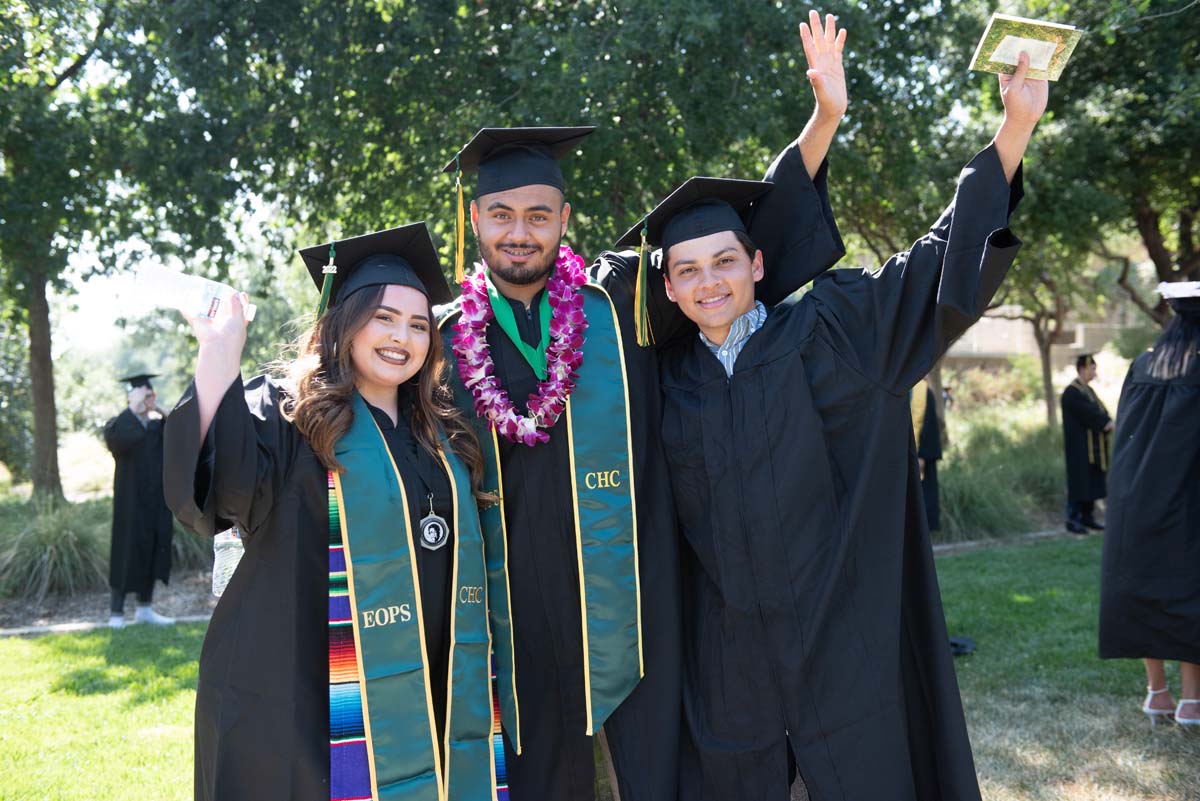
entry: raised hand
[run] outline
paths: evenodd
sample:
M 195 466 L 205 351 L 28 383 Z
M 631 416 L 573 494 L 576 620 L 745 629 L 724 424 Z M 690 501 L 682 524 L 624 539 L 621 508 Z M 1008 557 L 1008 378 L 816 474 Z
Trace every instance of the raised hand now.
M 128 407 L 135 415 L 140 417 L 146 414 L 148 410 L 146 400 L 149 393 L 149 388 L 142 386 L 138 386 L 129 391 L 128 396 Z
M 800 35 L 806 59 L 809 67 L 806 73 L 812 85 L 817 105 L 815 116 L 822 118 L 841 118 L 847 109 L 848 96 L 842 58 L 847 32 L 845 28 L 838 29 L 833 15 L 827 14 L 823 28 L 820 15 L 816 10 L 810 10 L 809 21 L 800 23 Z
M 1001 96 L 1005 111 L 1005 119 L 1015 124 L 1032 130 L 1045 111 L 1048 99 L 1048 81 L 1028 78 L 1029 58 L 1027 53 L 1022 52 L 1019 58 L 1018 67 L 1013 75 L 999 75 Z
M 198 341 L 201 352 L 208 350 L 234 356 L 239 359 L 246 340 L 247 321 L 244 310 L 248 298 L 242 293 L 237 293 L 232 296 L 228 314 L 221 314 L 215 319 L 199 316 L 184 315 Z
M 1027 53 L 1022 52 L 1014 75 L 999 75 L 1002 100 L 1005 111 L 1004 120 L 993 141 L 1007 180 L 1011 182 L 1022 159 L 1030 137 L 1046 108 L 1048 97 L 1048 81 L 1028 79 L 1029 58 Z
M 226 391 L 239 375 L 241 356 L 246 339 L 247 322 L 244 312 L 244 306 L 248 299 L 242 292 L 234 295 L 229 305 L 229 313 L 212 320 L 206 318 L 185 316 L 198 340 L 199 346 L 195 376 L 195 393 L 200 422 L 200 442 L 202 443 L 221 400 Z

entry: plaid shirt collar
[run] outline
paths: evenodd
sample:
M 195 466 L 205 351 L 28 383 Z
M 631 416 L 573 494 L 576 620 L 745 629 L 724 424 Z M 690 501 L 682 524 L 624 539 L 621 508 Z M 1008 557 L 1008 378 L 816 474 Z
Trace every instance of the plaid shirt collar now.
M 714 344 L 702 331 L 699 335 L 702 341 L 712 354 L 721 362 L 728 376 L 732 376 L 733 368 L 738 356 L 751 336 L 761 328 L 767 318 L 767 309 L 759 300 L 752 309 L 735 319 L 731 325 L 729 333 L 722 345 Z

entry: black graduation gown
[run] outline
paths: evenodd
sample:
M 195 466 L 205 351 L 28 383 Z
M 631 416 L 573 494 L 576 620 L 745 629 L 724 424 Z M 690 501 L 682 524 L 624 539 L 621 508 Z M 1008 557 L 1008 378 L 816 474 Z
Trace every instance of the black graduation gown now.
M 593 739 L 585 734 L 587 727 L 575 527 L 565 414 L 550 431 L 550 442 L 530 447 L 499 438 L 505 504 L 511 612 L 517 637 L 514 644 L 517 692 L 520 711 L 522 754 L 517 756 L 507 733 L 505 740 L 510 797 L 515 801 L 578 801 L 594 797 Z M 656 801 L 675 798 L 680 710 L 678 537 L 661 444 L 653 434 L 661 417 L 654 352 L 635 345 L 631 293 L 618 280 L 604 283 L 613 298 L 622 332 L 629 391 L 637 507 L 641 580 L 644 677 L 628 698 L 611 714 L 605 726 L 623 801 Z M 536 388 L 537 376 L 505 333 L 493 322 L 486 333 L 497 373 L 520 414 Z M 514 313 L 524 340 L 534 345 L 540 337 L 537 300 L 527 315 L 523 304 L 514 303 Z
M 917 456 L 924 461 L 924 468 L 921 480 L 922 493 L 929 530 L 935 531 L 940 529 L 940 500 L 938 482 L 938 462 L 942 457 L 941 428 L 937 413 L 936 400 L 933 390 L 927 386 L 924 411 L 917 440 Z
M 279 414 L 280 387 L 263 376 L 245 383 L 236 379 L 221 400 L 202 449 L 194 385 L 190 385 L 166 423 L 164 476 L 167 501 L 182 524 L 207 537 L 236 523 L 242 528 L 245 554 L 213 613 L 200 655 L 195 728 L 195 798 L 200 801 L 329 801 L 328 544 L 328 492 L 326 471 L 301 435 Z M 414 542 L 427 632 L 448 632 L 449 602 L 449 568 L 454 542 L 433 553 Z M 431 472 L 419 466 L 389 424 L 384 434 L 410 499 L 423 498 L 421 477 Z M 454 527 L 448 482 L 435 490 L 434 508 Z M 434 667 L 442 664 L 443 682 L 450 635 L 444 633 L 438 643 L 427 643 Z M 429 506 L 411 502 L 409 528 L 419 539 L 417 523 Z M 433 694 L 444 721 L 444 700 Z
M 683 798 L 718 801 L 783 801 L 788 798 L 787 741 L 813 801 L 979 799 L 979 794 L 947 637 L 920 492 L 908 392 L 958 336 L 982 314 L 1013 260 L 1019 243 L 1007 228 L 1008 216 L 1021 194 L 1019 172 L 1011 191 L 991 146 L 964 168 L 954 201 L 927 235 L 875 273 L 838 269 L 818 278 L 807 296 L 775 307 L 741 352 L 731 378 L 698 338 L 662 353 L 663 433 L 677 508 L 685 538 L 685 710 L 691 736 L 681 780 Z
M 1116 424 L 1102 566 L 1099 642 L 1101 658 L 1151 658 L 1179 660 L 1200 664 L 1200 361 L 1193 359 L 1187 373 L 1169 381 L 1157 380 L 1148 374 L 1149 352 L 1134 359 L 1122 388 Z
M 104 426 L 104 439 L 115 460 L 112 504 L 113 508 L 109 584 L 114 591 L 149 593 L 156 578 L 166 584 L 170 574 L 173 521 L 163 495 L 163 419 L 149 419 L 144 427 L 128 407 Z
M 1073 381 L 1063 392 L 1061 400 L 1064 452 L 1068 483 L 1068 502 L 1075 503 L 1092 501 L 1106 497 L 1106 470 L 1108 462 L 1108 437 L 1104 429 L 1111 419 L 1106 409 L 1090 389 L 1083 389 Z
M 518 638 L 514 645 L 523 752 L 518 758 L 506 733 L 505 743 L 510 793 L 514 801 L 584 801 L 594 796 L 594 762 L 591 738 L 587 737 L 576 546 L 565 418 L 560 418 L 547 443 L 529 447 L 500 440 L 508 547 L 512 615 Z M 681 722 L 680 603 L 677 526 L 660 436 L 661 407 L 656 350 L 637 347 L 633 314 L 638 261 L 636 253 L 603 253 L 588 273 L 612 298 L 620 326 L 629 392 L 637 502 L 645 675 L 630 696 L 616 709 L 604 725 L 623 801 L 664 801 L 677 797 L 678 739 Z M 823 166 L 815 183 L 808 179 L 798 146 L 792 144 L 779 155 L 764 178 L 778 185 L 756 209 L 749 231 L 769 265 L 790 261 L 807 272 L 778 272 L 763 284 L 773 303 L 799 288 L 812 274 L 833 264 L 843 251 L 832 222 Z M 486 334 L 499 378 L 520 413 L 537 385 L 535 374 L 505 334 L 493 323 Z M 513 304 L 522 339 L 533 346 L 540 337 L 536 300 L 527 314 L 522 304 Z

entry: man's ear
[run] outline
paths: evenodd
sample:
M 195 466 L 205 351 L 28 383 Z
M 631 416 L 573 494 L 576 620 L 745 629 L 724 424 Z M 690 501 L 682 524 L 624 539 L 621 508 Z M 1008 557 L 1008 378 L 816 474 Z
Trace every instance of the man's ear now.
M 470 215 L 472 228 L 476 237 L 478 237 L 478 221 L 479 215 L 477 201 L 473 199 L 470 204 Z
M 752 274 L 754 282 L 760 282 L 764 276 L 764 272 L 763 255 L 761 250 L 756 250 L 752 260 Z
M 568 226 L 568 222 L 571 210 L 571 207 L 569 203 L 564 201 L 561 214 L 561 220 L 560 239 L 565 236 Z
M 678 303 L 677 299 L 673 290 L 669 277 L 664 270 L 663 277 L 666 294 L 669 300 L 674 303 Z

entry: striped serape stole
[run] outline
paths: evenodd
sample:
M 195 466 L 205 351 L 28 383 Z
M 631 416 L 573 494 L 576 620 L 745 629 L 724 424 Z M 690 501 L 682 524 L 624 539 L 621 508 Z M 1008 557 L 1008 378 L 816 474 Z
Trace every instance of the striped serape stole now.
M 493 653 L 490 658 L 491 668 L 493 720 L 493 745 L 495 773 L 496 801 L 509 801 L 509 794 L 501 718 L 498 681 L 495 657 Z
M 329 703 L 330 735 L 330 801 L 370 801 L 372 796 L 357 654 L 353 631 L 346 567 L 333 474 L 328 472 L 329 546 Z

